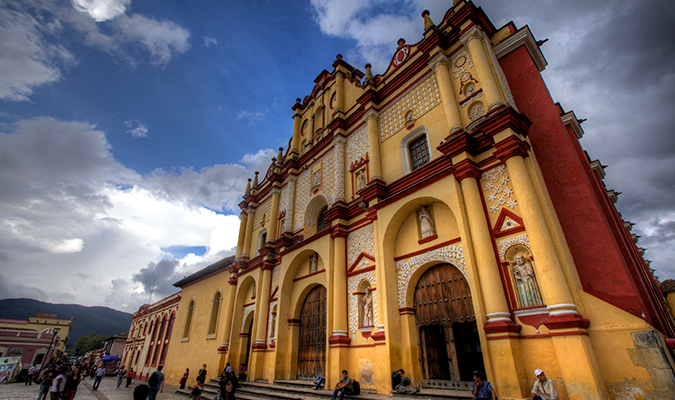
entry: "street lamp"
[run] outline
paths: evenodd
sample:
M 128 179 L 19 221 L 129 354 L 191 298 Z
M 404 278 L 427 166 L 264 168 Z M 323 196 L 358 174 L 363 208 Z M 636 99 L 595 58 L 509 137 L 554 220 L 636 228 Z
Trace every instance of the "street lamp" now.
M 51 350 L 52 345 L 56 336 L 61 329 L 57 327 L 56 327 L 52 329 L 53 333 L 53 335 L 45 357 L 42 362 L 39 373 L 40 375 L 42 371 L 46 362 L 49 358 L 49 354 Z

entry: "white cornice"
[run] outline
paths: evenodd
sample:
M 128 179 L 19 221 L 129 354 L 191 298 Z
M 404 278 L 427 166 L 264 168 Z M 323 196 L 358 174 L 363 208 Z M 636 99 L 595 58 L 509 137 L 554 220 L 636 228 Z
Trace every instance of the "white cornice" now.
M 571 111 L 566 113 L 561 116 L 562 122 L 566 125 L 570 125 L 578 139 L 582 139 L 584 132 L 576 116 L 573 111 Z
M 527 49 L 540 72 L 544 70 L 548 64 L 546 60 L 528 26 L 525 26 L 496 45 L 493 49 L 497 57 L 500 58 L 510 53 L 523 44 Z

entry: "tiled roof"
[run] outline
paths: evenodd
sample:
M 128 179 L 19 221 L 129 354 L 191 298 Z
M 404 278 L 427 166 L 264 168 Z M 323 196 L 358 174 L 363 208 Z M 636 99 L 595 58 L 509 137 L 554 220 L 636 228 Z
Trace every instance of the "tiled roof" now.
M 667 279 L 662 282 L 660 286 L 661 291 L 665 294 L 671 293 L 675 292 L 675 280 L 671 279 Z
M 201 270 L 194 273 L 174 283 L 173 286 L 181 288 L 204 277 L 216 272 L 223 270 L 230 266 L 233 262 L 235 257 L 234 255 L 223 259 L 206 267 Z

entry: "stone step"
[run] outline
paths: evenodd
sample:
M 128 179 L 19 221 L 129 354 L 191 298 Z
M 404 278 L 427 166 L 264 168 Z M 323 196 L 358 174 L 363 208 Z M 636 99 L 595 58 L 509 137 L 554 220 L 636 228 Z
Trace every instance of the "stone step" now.
M 241 382 L 236 394 L 237 399 L 248 400 L 310 400 L 329 399 L 332 395 L 332 390 L 321 389 L 315 391 L 313 381 L 307 380 L 275 380 L 273 385 L 262 381 L 250 382 Z M 346 396 L 346 398 L 376 400 L 387 400 L 393 397 L 399 400 L 420 400 L 420 398 L 438 400 L 442 399 L 459 400 L 467 400 L 472 397 L 470 392 L 466 390 L 449 390 L 424 388 L 419 392 L 413 395 L 394 393 L 387 396 L 364 391 L 359 395 Z M 210 400 L 219 392 L 219 385 L 217 380 L 212 380 L 205 384 L 201 399 Z M 188 397 L 192 389 L 187 388 L 182 390 L 178 389 L 175 393 Z

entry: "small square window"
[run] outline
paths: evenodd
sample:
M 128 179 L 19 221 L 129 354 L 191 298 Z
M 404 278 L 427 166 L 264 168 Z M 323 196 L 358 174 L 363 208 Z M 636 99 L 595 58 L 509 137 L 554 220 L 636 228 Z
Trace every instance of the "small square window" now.
M 415 170 L 420 167 L 428 163 L 430 158 L 428 148 L 427 142 L 426 135 L 422 135 L 414 140 L 410 142 L 408 147 L 410 155 L 411 170 Z

